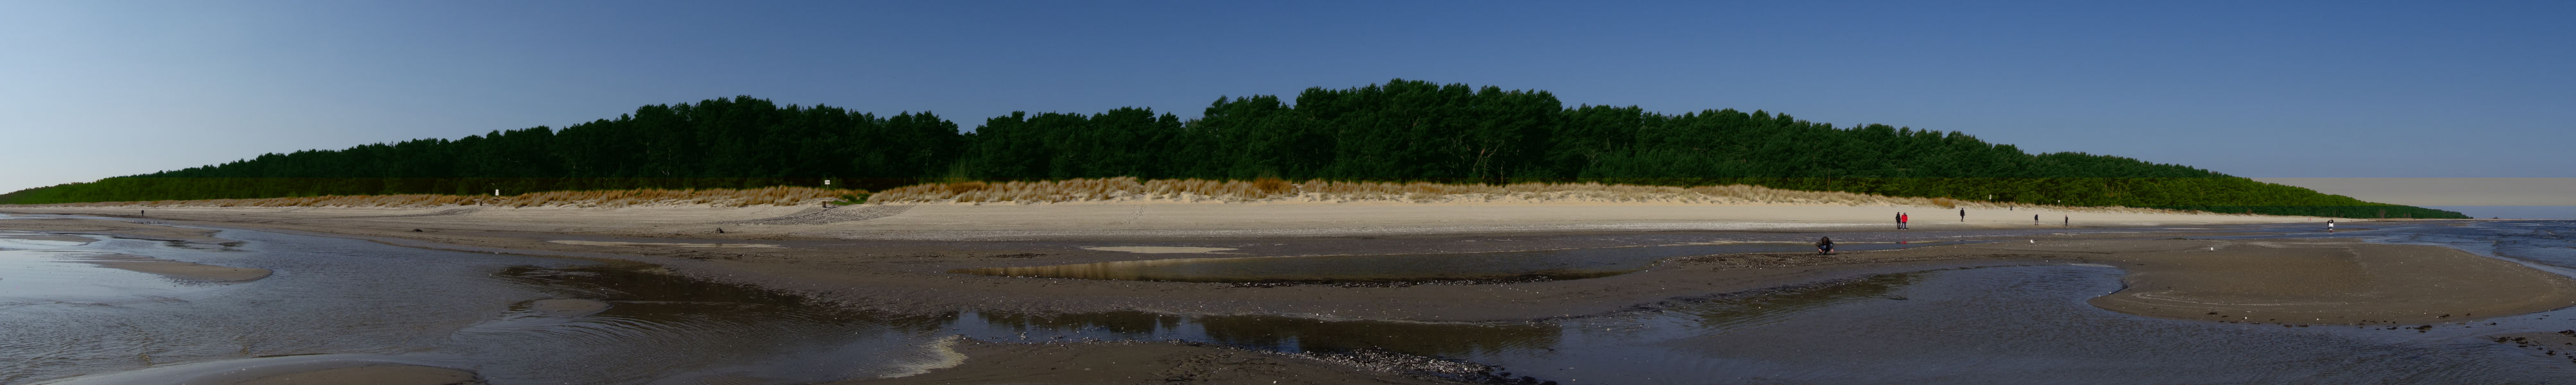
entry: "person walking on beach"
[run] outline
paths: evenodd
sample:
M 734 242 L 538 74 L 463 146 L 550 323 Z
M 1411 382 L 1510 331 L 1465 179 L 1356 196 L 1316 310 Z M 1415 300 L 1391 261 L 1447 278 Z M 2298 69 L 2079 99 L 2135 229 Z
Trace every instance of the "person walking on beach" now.
M 2041 220 L 2040 215 L 2035 214 L 2034 217 L 2034 225 L 2036 226 L 2041 224 Z
M 1822 237 L 1818 243 L 1816 244 L 1821 255 L 1828 255 L 1833 254 L 1833 243 L 1829 237 Z
M 1910 216 L 1905 213 L 1900 212 L 1898 216 L 1898 229 L 1909 229 L 1908 224 L 1909 224 Z
M 1964 223 L 1965 211 L 1964 209 L 1960 209 L 1959 213 L 1960 221 L 1960 222 Z
M 2333 219 L 2329 219 L 2327 226 L 2329 231 L 2331 232 L 2334 228 L 2335 227 L 2335 223 Z
M 2064 227 L 2071 227 L 2071 216 L 2066 216 L 2061 219 L 2065 222 L 2061 225 Z

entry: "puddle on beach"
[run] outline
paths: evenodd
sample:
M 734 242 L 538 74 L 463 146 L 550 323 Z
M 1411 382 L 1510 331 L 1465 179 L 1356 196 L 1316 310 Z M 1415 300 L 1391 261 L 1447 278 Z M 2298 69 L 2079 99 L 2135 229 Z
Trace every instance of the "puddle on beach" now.
M 1104 262 L 1063 265 L 956 269 L 952 273 L 1000 276 L 1155 281 L 1245 283 L 1311 283 L 1564 280 L 1605 277 L 1643 270 L 1664 258 L 1731 253 L 1813 253 L 1813 245 L 1787 242 L 1713 242 L 1695 244 L 1477 253 L 1194 258 Z M 1841 252 L 1880 250 L 1958 243 L 1938 241 L 1930 242 L 1840 243 L 1836 249 Z
M 1185 316 L 1140 312 L 1030 315 L 965 310 L 932 314 L 889 314 L 831 306 L 789 295 L 586 261 L 402 248 L 354 240 L 227 230 L 247 243 L 233 250 L 184 249 L 149 241 L 115 239 L 6 253 L 78 251 L 140 255 L 179 261 L 272 269 L 276 276 L 236 285 L 186 286 L 144 274 L 71 263 L 45 269 L 86 269 L 97 276 L 134 274 L 114 281 L 155 284 L 92 289 L 106 299 L 86 302 L 11 299 L 0 311 L 0 350 L 0 383 L 40 383 L 87 375 L 65 383 L 167 383 L 174 377 L 261 368 L 315 368 L 381 362 L 472 370 L 491 383 L 805 383 L 911 373 L 956 362 L 936 345 L 953 335 L 992 341 L 1177 340 L 1292 352 L 1387 351 L 1497 365 L 1516 375 L 1568 383 L 1886 383 L 1909 382 L 2056 383 L 2432 382 L 2441 383 L 2558 382 L 2576 375 L 2568 360 L 2483 340 L 2484 335 L 2576 328 L 2576 310 L 2438 326 L 2425 332 L 2344 326 L 2291 327 L 2148 318 L 2095 309 L 2083 300 L 2119 289 L 2120 270 L 2096 266 L 2017 266 L 1874 275 L 1819 284 L 1660 303 L 1607 315 L 1524 322 L 1413 322 L 1254 316 Z M 34 261 L 0 253 L 0 264 Z M 1775 247 L 1737 244 L 1688 247 Z

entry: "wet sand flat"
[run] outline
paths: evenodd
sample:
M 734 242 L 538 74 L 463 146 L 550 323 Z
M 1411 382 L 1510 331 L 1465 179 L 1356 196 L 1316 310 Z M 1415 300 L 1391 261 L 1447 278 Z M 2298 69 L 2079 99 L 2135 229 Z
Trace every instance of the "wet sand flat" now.
M 2201 250 L 2134 252 L 2104 258 L 2129 271 L 2123 291 L 2089 300 L 2106 309 L 2159 317 L 2271 323 L 2357 324 L 2362 323 L 2430 323 L 2526 314 L 2576 305 L 2576 280 L 2505 261 L 2438 246 L 2371 244 L 2352 239 L 2282 240 L 2223 242 Z
M 110 254 L 84 256 L 72 259 L 73 261 L 92 264 L 108 268 L 155 274 L 185 281 L 224 283 L 235 283 L 253 281 L 269 276 L 272 272 L 267 269 L 227 267 L 128 255 L 119 255 Z
M 32 232 L 95 234 L 132 238 L 217 244 L 233 241 L 214 237 L 215 230 L 194 229 L 111 220 L 65 218 L 13 218 L 0 220 L 0 230 L 8 230 Z
M 2405 259 L 2371 251 L 2362 257 L 2375 263 L 2288 267 L 2301 259 L 2205 257 L 2189 252 L 2216 247 L 2224 254 L 2278 249 L 2235 241 L 2168 239 L 2181 231 L 2039 236 L 2040 243 L 1997 242 L 1821 255 L 1810 253 L 1757 253 L 1674 258 L 1638 272 L 1599 278 L 1474 285 L 1427 284 L 1348 287 L 1328 285 L 1242 286 L 1223 283 L 1042 279 L 954 274 L 954 270 L 1201 257 L 1206 254 L 1140 254 L 1043 243 L 852 241 L 820 244 L 781 242 L 778 248 L 623 247 L 557 242 L 564 235 L 619 236 L 633 229 L 588 229 L 583 218 L 550 223 L 529 217 L 476 217 L 491 211 L 423 217 L 337 219 L 354 213 L 254 209 L 236 213 L 205 208 L 155 210 L 155 217 L 209 217 L 208 225 L 236 225 L 422 241 L 444 245 L 635 260 L 660 265 L 691 277 L 787 289 L 854 305 L 898 312 L 935 312 L 962 307 L 1033 313 L 1140 311 L 1195 315 L 1268 315 L 1432 321 L 1490 321 L 1543 319 L 1601 314 L 1660 301 L 1883 273 L 1954 267 L 2097 262 L 2127 269 L 2157 283 L 2136 283 L 2134 287 L 2174 286 L 2170 290 L 2134 292 L 2096 303 L 2118 311 L 2183 318 L 2191 313 L 2269 311 L 2263 320 L 2306 318 L 2312 323 L 2350 323 L 2471 317 L 2543 310 L 2568 303 L 2566 278 L 2464 253 L 2428 253 L 2426 247 L 2398 247 L 2341 242 L 2335 250 L 2405 250 L 2416 257 L 2463 262 L 2397 265 Z M 1297 230 L 1254 237 L 1202 238 L 1248 257 L 1267 257 L 1262 248 L 1375 242 L 1393 250 L 1530 234 L 1515 229 L 1397 237 L 1316 237 Z M 789 234 L 810 226 L 732 225 L 727 234 L 704 233 L 646 243 L 717 244 L 729 239 L 798 240 Z M 2329 299 L 2373 302 L 2370 306 L 2322 305 Z M 1156 231 L 1136 231 L 1138 238 L 1109 237 L 1100 239 L 1159 239 Z M 543 227 L 543 232 L 498 231 L 494 228 Z M 2219 219 L 2255 220 L 2245 216 L 2201 215 Z M 2165 280 L 2169 277 L 2226 276 L 2221 278 Z M 2306 308 L 2282 304 L 2318 302 Z
M 44 233 L 22 233 L 20 234 L 0 234 L 0 239 L 26 240 L 56 242 L 64 242 L 85 244 L 97 241 L 91 238 L 72 235 Z
M 952 384 L 1083 384 L 1170 383 L 1209 384 L 1454 384 L 1458 382 L 1355 367 L 1353 363 L 1327 361 L 1311 357 L 1191 344 L 1149 342 L 1020 344 L 968 341 L 952 344 L 951 349 L 967 357 L 958 365 L 900 377 L 832 382 L 845 385 Z
M 1810 253 L 1742 253 L 1675 257 L 1640 271 L 1598 278 L 1469 284 L 1411 283 L 1359 286 L 1321 284 L 1239 285 L 1229 283 L 1052 279 L 954 274 L 957 269 L 1211 257 L 1207 254 L 1146 254 L 1116 247 L 1221 249 L 1247 257 L 1297 258 L 1277 250 L 1369 250 L 1385 254 L 1424 253 L 1462 248 L 1521 250 L 1567 247 L 1548 242 L 1628 234 L 1609 230 L 1534 232 L 1524 228 L 1400 236 L 1318 236 L 1300 229 L 1172 243 L 1172 234 L 1153 229 L 1073 241 L 915 241 L 813 235 L 876 231 L 866 227 L 814 230 L 828 225 L 763 226 L 727 224 L 727 233 L 642 233 L 676 229 L 678 225 L 605 226 L 588 219 L 560 222 L 472 215 L 352 219 L 277 211 L 199 213 L 207 226 L 243 226 L 423 243 L 463 250 L 640 261 L 688 277 L 781 290 L 835 304 L 893 313 L 926 314 L 967 309 L 1045 314 L 1136 312 L 1201 316 L 1231 315 L 1416 322 L 1556 321 L 1655 309 L 1671 302 L 1883 274 L 1967 267 L 2098 264 L 2127 271 L 2125 290 L 2090 301 L 2093 306 L 2127 313 L 2186 320 L 2301 324 L 2442 322 L 2534 312 L 2576 304 L 2576 284 L 2566 277 L 2443 247 L 2383 245 L 2336 239 L 2180 239 L 2184 232 L 2056 233 L 1985 237 L 1985 242 L 1821 255 Z M 1310 375 L 1319 383 L 1431 381 L 1346 364 L 1328 365 L 1303 357 L 1175 344 L 1011 344 L 963 341 L 954 349 L 967 358 L 955 367 L 886 380 L 890 383 L 1127 382 L 1175 378 L 1211 383 Z M 732 244 L 759 239 L 775 248 L 628 247 L 633 244 Z M 537 310 L 594 311 L 598 304 L 531 302 Z M 560 242 L 566 235 L 639 240 Z M 1102 373 L 1057 372 L 1063 368 L 1091 368 Z M 1525 236 L 1552 241 L 1512 245 Z
M 726 247 L 739 248 L 775 248 L 779 245 L 739 243 L 732 244 L 714 243 L 679 243 L 629 242 L 613 242 L 569 240 L 555 240 L 549 242 L 572 245 L 630 247 L 669 247 L 692 248 L 722 248 Z
M 230 385 L 323 385 L 346 384 L 403 385 L 479 385 L 484 383 L 472 372 L 438 367 L 398 364 L 379 364 L 365 366 L 327 369 L 296 373 L 280 374 L 234 382 Z

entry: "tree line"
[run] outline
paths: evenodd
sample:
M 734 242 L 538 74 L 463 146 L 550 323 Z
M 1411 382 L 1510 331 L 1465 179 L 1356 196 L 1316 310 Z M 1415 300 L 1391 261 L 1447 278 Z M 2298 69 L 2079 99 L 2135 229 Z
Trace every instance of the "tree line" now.
M 630 114 L 555 129 L 543 126 L 449 139 L 427 139 L 265 155 L 228 163 L 0 193 L 0 204 L 382 194 L 476 194 L 636 188 L 745 188 L 786 185 L 881 188 L 938 180 L 1019 180 L 1109 177 L 1239 179 L 1261 178 L 1485 183 L 1589 181 L 1654 185 L 1748 184 L 1779 188 L 2080 206 L 2124 206 L 2318 216 L 2460 218 L 2455 212 L 2369 202 L 2177 165 L 2082 153 L 2028 153 L 2011 145 L 1987 143 L 1967 134 L 1874 124 L 1840 127 L 1763 111 L 1712 110 L 1667 115 L 1630 106 L 1566 106 L 1548 92 L 1395 79 L 1383 84 L 1341 89 L 1309 88 L 1289 101 L 1270 95 L 1218 98 L 1195 120 L 1132 106 L 1099 113 L 1014 113 L 987 119 L 971 132 L 930 112 L 879 115 L 826 106 L 782 105 L 746 96 L 684 104 L 642 106 Z

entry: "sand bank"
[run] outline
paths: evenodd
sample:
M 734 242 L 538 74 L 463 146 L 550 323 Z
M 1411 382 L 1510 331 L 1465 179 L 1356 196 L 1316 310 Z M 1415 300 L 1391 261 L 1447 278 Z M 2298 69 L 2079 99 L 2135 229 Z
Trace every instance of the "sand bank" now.
M 777 248 L 779 245 L 739 243 L 732 244 L 716 243 L 676 243 L 654 242 L 624 242 L 602 241 L 558 240 L 548 241 L 552 243 L 575 245 L 602 246 L 633 247 L 666 247 L 699 248 L 737 247 L 744 248 Z
M 161 259 L 141 256 L 117 254 L 97 254 L 77 257 L 69 260 L 110 268 L 155 274 L 185 281 L 213 283 L 236 283 L 254 281 L 268 276 L 272 273 L 269 269 L 227 267 Z
M 124 221 L 68 218 L 12 218 L 0 220 L 0 230 L 64 234 L 94 234 L 128 238 L 215 244 L 236 242 L 232 240 L 213 237 L 215 230 L 185 228 Z M 57 237 L 41 239 L 69 239 Z
M 2237 322 L 2346 324 L 2448 322 L 2532 313 L 2576 305 L 2576 280 L 2512 263 L 2439 246 L 2370 244 L 2348 239 L 2215 242 L 2203 250 L 2165 250 L 2122 253 L 2103 258 L 2128 271 L 2123 291 L 2089 300 L 2096 306 L 2136 314 L 2175 318 L 2219 320 Z
M 1046 384 L 1169 383 L 1220 384 L 1458 384 L 1415 372 L 1419 369 L 1393 362 L 1350 362 L 1334 358 L 1260 351 L 1195 344 L 1155 342 L 1116 342 L 1017 344 L 964 340 L 950 345 L 950 349 L 967 356 L 959 365 L 902 377 L 835 382 L 831 384 Z
M 79 244 L 88 244 L 96 241 L 96 239 L 73 235 L 45 233 L 12 233 L 8 234 L 0 234 L 0 239 L 24 240 L 52 242 L 59 242 Z
M 186 228 L 109 220 L 52 218 L 36 219 L 0 219 L 0 230 L 24 231 L 30 233 L 6 235 L 11 239 L 89 243 L 96 239 L 67 234 L 92 234 L 116 237 L 210 244 L 223 244 L 237 241 L 211 237 L 215 230 Z M 237 283 L 257 280 L 268 276 L 272 273 L 269 269 L 226 267 L 124 254 L 80 254 L 66 260 L 97 265 L 103 267 L 154 274 L 184 281 L 208 283 Z

